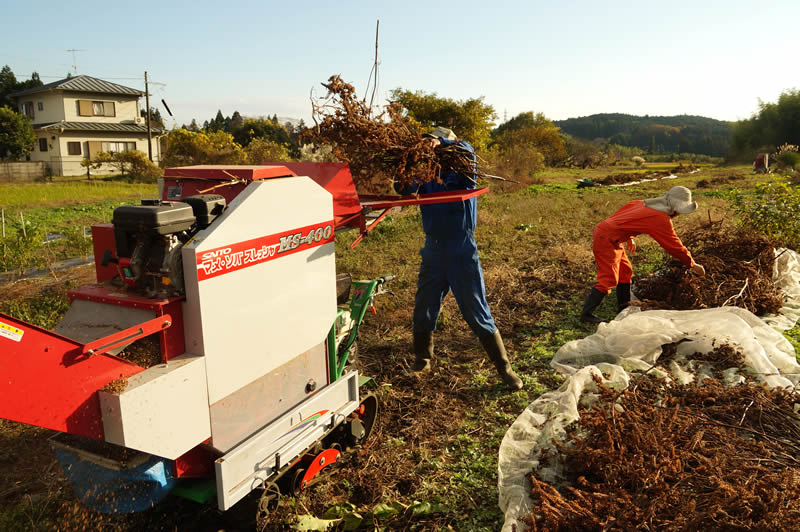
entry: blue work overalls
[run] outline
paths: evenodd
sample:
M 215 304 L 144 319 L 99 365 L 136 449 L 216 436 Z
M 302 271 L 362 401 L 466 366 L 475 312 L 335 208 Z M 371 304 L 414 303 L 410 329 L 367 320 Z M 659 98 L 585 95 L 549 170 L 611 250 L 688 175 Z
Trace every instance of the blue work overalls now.
M 464 319 L 479 338 L 491 337 L 497 329 L 487 303 L 484 281 L 474 234 L 477 216 L 476 197 L 464 201 L 424 205 L 420 205 L 423 227 L 426 237 L 425 244 L 420 253 L 422 260 L 419 272 L 413 317 L 413 331 L 422 333 L 434 331 L 443 300 L 448 291 L 452 291 Z M 461 174 L 443 169 L 441 176 L 442 183 L 432 182 L 412 185 L 403 189 L 402 193 L 430 193 L 456 190 L 475 189 L 474 181 Z M 475 162 L 474 149 L 465 141 L 450 141 L 440 137 L 442 143 L 456 144 L 468 152 Z

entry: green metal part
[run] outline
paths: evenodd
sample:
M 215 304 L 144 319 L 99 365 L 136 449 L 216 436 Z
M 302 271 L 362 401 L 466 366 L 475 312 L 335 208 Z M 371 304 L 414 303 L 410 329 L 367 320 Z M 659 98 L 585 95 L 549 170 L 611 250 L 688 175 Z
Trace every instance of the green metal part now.
M 384 278 L 366 281 L 352 281 L 352 296 L 349 303 L 338 308 L 337 317 L 328 335 L 328 351 L 330 374 L 330 381 L 332 382 L 341 378 L 357 336 L 358 329 L 361 324 L 368 309 L 371 305 L 376 289 L 384 280 Z M 336 346 L 337 325 L 345 325 L 343 321 L 352 321 L 352 325 L 346 337 Z
M 216 483 L 215 479 L 181 479 L 169 494 L 175 495 L 200 503 L 207 503 L 216 497 Z

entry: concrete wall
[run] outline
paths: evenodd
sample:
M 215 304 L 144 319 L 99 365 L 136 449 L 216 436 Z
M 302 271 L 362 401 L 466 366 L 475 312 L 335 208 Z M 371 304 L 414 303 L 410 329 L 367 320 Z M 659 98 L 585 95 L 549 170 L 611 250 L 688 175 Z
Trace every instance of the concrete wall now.
M 0 182 L 26 182 L 44 178 L 47 171 L 47 165 L 43 162 L 0 162 Z

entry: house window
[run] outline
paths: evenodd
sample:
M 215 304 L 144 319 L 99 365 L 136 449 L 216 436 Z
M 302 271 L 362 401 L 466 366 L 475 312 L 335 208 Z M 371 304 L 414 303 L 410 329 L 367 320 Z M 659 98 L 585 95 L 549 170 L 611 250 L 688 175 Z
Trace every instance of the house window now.
M 21 108 L 22 114 L 23 114 L 32 119 L 34 118 L 34 113 L 33 102 L 26 102 L 22 104 L 21 103 Z
M 67 147 L 69 156 L 70 155 L 81 155 L 81 143 L 79 142 L 67 142 Z
M 43 101 L 42 103 L 41 101 L 37 103 L 37 107 L 39 111 L 43 111 L 44 106 L 43 105 Z
M 47 139 L 45 138 L 39 138 L 39 150 L 42 152 L 47 152 L 48 150 L 48 146 Z
M 101 150 L 109 153 L 131 151 L 136 149 L 136 142 L 102 142 Z
M 101 101 L 77 100 L 78 114 L 80 116 L 105 116 L 112 117 L 116 116 L 115 109 L 115 102 L 111 101 Z

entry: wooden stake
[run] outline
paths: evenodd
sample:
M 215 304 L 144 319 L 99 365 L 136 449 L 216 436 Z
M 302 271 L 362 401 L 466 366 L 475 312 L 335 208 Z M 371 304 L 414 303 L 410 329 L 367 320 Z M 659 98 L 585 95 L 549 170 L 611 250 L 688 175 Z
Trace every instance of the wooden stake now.
M 23 235 L 26 239 L 27 238 L 23 214 L 20 210 L 20 216 L 21 224 Z
M 6 252 L 6 246 L 5 239 L 6 235 L 5 230 L 5 222 L 4 209 L 0 209 L 0 217 L 2 228 L 3 251 L 3 256 L 4 262 L 5 264 Z
M 45 228 L 44 234 L 45 232 L 45 242 L 47 251 L 51 259 L 47 261 L 48 268 L 56 281 L 58 281 L 58 278 L 53 267 L 55 261 L 55 257 L 53 253 L 51 247 L 50 240 L 47 236 L 48 234 Z

